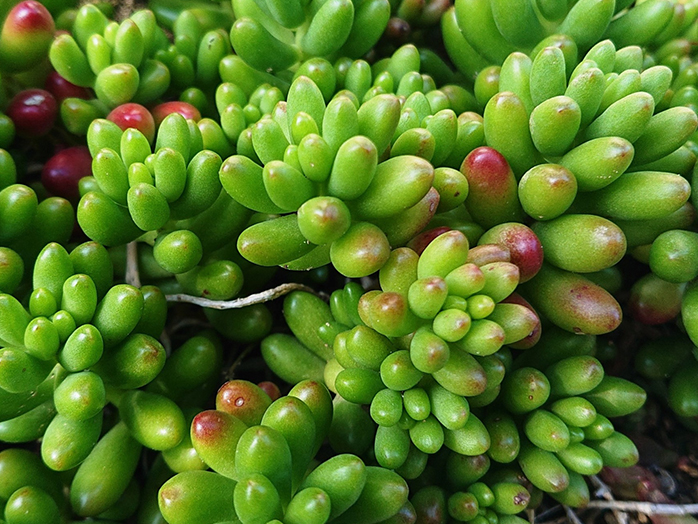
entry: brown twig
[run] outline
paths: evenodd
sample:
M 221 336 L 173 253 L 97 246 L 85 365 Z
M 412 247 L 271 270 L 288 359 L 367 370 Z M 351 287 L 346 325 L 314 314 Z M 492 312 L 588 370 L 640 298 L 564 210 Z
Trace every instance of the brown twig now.
M 292 283 L 286 283 L 273 288 L 241 298 L 227 301 L 219 301 L 183 294 L 166 295 L 167 302 L 180 302 L 191 303 L 202 307 L 221 310 L 232 309 L 237 309 L 256 304 L 268 302 L 294 291 L 299 290 L 317 294 L 313 289 L 302 284 Z

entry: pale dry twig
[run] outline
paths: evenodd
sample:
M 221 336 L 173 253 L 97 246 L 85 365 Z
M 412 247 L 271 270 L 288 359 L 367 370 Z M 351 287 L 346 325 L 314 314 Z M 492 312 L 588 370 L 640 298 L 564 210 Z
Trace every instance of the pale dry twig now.
M 167 302 L 181 302 L 194 304 L 202 307 L 221 310 L 233 309 L 237 309 L 274 300 L 293 291 L 304 291 L 317 294 L 313 289 L 302 284 L 294 283 L 286 283 L 270 289 L 238 299 L 223 301 L 214 300 L 183 294 L 166 295 Z

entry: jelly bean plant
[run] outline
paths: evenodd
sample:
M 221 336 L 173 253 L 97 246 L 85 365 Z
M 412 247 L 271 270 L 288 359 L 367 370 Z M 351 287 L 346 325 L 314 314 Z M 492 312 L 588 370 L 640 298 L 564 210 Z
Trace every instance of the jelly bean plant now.
M 698 127 L 698 0 L 274 0 L 107 2 L 12 0 L 0 4 L 0 524 L 134 523 L 139 524 L 526 524 L 538 516 L 592 522 L 600 510 L 648 511 L 662 523 L 689 510 L 691 463 L 698 423 L 698 234 L 696 230 Z M 664 472 L 661 486 L 648 464 Z

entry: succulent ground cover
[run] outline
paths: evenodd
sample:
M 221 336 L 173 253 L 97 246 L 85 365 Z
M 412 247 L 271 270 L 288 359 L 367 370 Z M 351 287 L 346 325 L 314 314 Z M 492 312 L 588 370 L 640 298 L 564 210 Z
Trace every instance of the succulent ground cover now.
M 152 0 L 146 3 L 12 0 L 0 9 L 0 524 L 128 523 L 147 524 L 522 524 L 533 521 L 693 523 L 698 512 L 698 236 L 695 213 L 698 145 L 698 2 L 691 0 Z

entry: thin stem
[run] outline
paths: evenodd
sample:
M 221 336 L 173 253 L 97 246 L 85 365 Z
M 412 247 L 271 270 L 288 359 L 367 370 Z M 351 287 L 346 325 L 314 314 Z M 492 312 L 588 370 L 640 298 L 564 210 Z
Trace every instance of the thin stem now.
M 182 318 L 173 324 L 168 330 L 171 335 L 175 333 L 182 329 L 190 327 L 195 327 L 204 329 L 210 327 L 210 324 L 195 318 Z
M 568 506 L 564 505 L 566 506 L 563 506 L 567 516 L 569 520 L 573 524 L 583 524 L 582 522 L 573 509 Z
M 591 475 L 590 479 L 597 489 L 597 496 L 601 496 L 609 503 L 617 502 L 614 497 L 610 488 L 596 475 Z M 616 508 L 610 508 L 619 524 L 629 524 L 628 515 L 624 512 Z M 592 504 L 590 503 L 587 507 Z
M 548 521 L 546 519 L 550 518 L 557 514 L 559 514 L 562 507 L 561 505 L 556 505 L 543 511 L 537 515 L 534 515 L 534 519 L 540 523 Z M 526 510 L 532 512 L 533 514 L 533 510 Z
M 194 304 L 202 307 L 221 310 L 241 308 L 256 304 L 268 302 L 294 291 L 299 290 L 317 294 L 313 289 L 302 284 L 292 283 L 286 283 L 273 288 L 241 298 L 227 301 L 221 301 L 208 299 L 184 294 L 166 295 L 167 302 L 181 302 Z
M 654 515 L 674 515 L 685 516 L 698 514 L 698 504 L 686 504 L 682 505 L 668 504 L 658 504 L 649 502 L 631 501 L 591 501 L 584 508 L 608 509 L 612 509 L 620 511 L 630 511 L 644 514 L 649 516 Z
M 138 264 L 138 253 L 137 242 L 134 241 L 127 244 L 127 255 L 125 279 L 127 283 L 137 288 L 141 288 L 141 283 Z
M 172 345 L 170 336 L 167 329 L 164 329 L 160 336 L 160 341 L 164 348 L 167 356 L 169 357 L 171 355 L 172 351 Z
M 526 512 L 527 519 L 529 523 L 530 524 L 534 524 L 535 522 L 535 511 L 530 509 L 527 509 Z
M 226 373 L 226 380 L 232 380 L 235 376 L 235 371 L 242 362 L 250 353 L 253 349 L 255 345 L 250 345 L 245 348 L 232 364 L 229 368 Z

